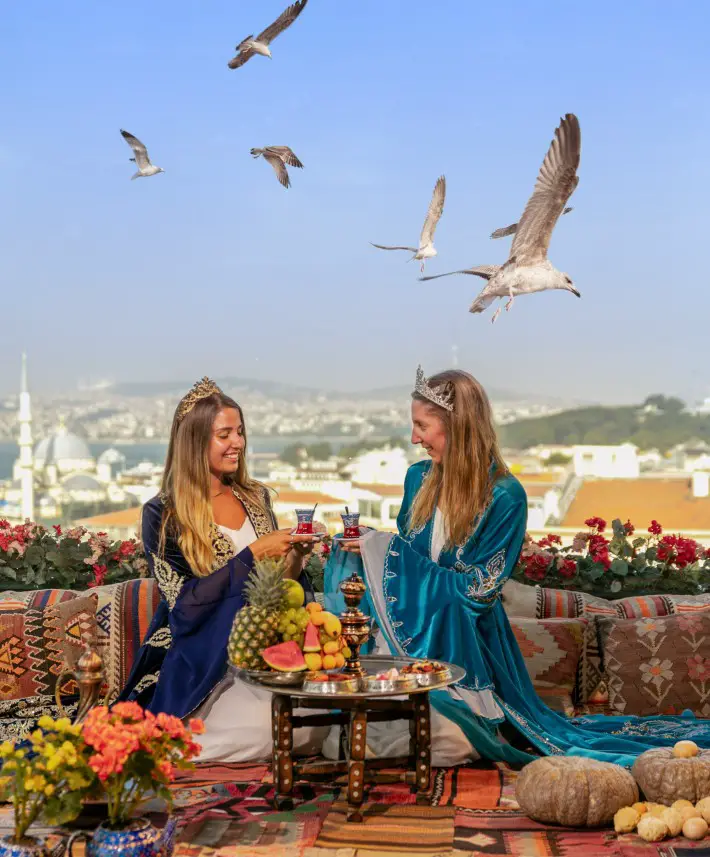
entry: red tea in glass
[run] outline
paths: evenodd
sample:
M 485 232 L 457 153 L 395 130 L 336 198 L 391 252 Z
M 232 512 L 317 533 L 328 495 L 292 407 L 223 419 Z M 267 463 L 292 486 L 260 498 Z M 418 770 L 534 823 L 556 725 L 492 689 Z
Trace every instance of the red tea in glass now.
M 344 538 L 349 539 L 356 539 L 360 537 L 359 521 L 360 513 L 351 513 L 347 514 L 340 514 L 343 521 L 344 533 Z
M 297 523 L 296 534 L 313 534 L 313 525 L 314 509 L 296 509 Z

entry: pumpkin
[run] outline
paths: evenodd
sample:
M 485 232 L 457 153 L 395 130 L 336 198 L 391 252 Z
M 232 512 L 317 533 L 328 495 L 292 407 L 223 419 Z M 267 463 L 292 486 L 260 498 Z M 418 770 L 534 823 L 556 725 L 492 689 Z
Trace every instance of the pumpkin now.
M 706 796 L 710 795 L 710 750 L 700 750 L 697 756 L 681 757 L 674 755 L 673 747 L 648 750 L 636 759 L 631 772 L 648 801 L 671 804 L 680 799 L 688 800 L 694 803 Z
M 516 784 L 516 798 L 522 811 L 530 817 L 544 823 L 556 823 L 566 826 L 578 826 L 593 827 L 609 824 L 617 811 L 638 801 L 638 788 L 629 772 L 617 765 L 580 757 L 551 756 L 536 760 L 526 766 L 519 775 Z

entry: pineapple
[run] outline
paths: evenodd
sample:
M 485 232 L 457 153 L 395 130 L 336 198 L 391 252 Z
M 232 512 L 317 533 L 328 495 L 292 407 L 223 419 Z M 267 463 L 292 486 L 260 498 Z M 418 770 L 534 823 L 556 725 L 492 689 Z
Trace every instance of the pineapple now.
M 234 620 L 228 643 L 228 657 L 230 662 L 236 666 L 247 669 L 267 669 L 261 655 L 264 649 L 279 642 L 278 622 L 280 618 L 279 614 L 286 607 L 287 586 L 283 578 L 284 560 L 264 559 L 255 562 L 244 588 L 244 593 L 247 604 L 237 614 Z

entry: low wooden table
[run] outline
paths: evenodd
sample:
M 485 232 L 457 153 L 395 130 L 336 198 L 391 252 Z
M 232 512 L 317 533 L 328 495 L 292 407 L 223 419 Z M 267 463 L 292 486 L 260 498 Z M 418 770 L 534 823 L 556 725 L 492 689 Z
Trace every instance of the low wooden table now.
M 297 688 L 269 686 L 250 677 L 240 670 L 235 670 L 241 680 L 272 693 L 273 773 L 277 804 L 290 800 L 295 779 L 328 780 L 339 774 L 348 774 L 347 796 L 349 821 L 362 821 L 361 809 L 367 784 L 393 780 L 377 773 L 378 769 L 395 767 L 405 762 L 408 769 L 400 779 L 416 790 L 418 802 L 430 799 L 431 741 L 429 692 L 442 689 L 463 679 L 466 671 L 456 665 L 446 664 L 452 673 L 450 678 L 433 686 L 420 687 L 404 695 L 400 692 L 380 693 L 318 694 Z M 346 726 L 345 759 L 340 761 L 300 762 L 293 759 L 293 732 L 296 728 L 333 725 Z M 410 720 L 410 754 L 404 759 L 366 759 L 367 725 L 374 722 L 390 722 L 397 720 Z M 387 670 L 393 666 L 399 668 L 416 660 L 402 657 L 365 656 L 360 659 L 367 674 L 375 674 Z M 301 709 L 318 709 L 316 714 L 294 714 L 294 707 Z

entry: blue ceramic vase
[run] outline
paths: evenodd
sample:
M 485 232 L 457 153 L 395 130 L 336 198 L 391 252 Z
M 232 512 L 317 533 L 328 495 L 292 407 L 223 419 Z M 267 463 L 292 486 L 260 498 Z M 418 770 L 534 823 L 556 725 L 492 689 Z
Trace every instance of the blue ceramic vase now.
M 110 829 L 105 822 L 99 826 L 93 834 L 80 831 L 73 833 L 67 844 L 67 855 L 73 857 L 73 844 L 77 839 L 86 838 L 86 857 L 171 857 L 174 849 L 174 837 L 177 820 L 171 817 L 162 831 L 157 830 L 145 817 L 131 821 L 121 829 Z
M 26 837 L 22 843 L 14 843 L 10 836 L 0 838 L 0 857 L 53 857 L 57 852 L 56 848 L 54 851 L 47 846 L 45 842 L 34 837 Z M 63 844 L 60 841 L 59 845 L 60 851 L 64 850 Z

